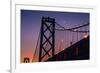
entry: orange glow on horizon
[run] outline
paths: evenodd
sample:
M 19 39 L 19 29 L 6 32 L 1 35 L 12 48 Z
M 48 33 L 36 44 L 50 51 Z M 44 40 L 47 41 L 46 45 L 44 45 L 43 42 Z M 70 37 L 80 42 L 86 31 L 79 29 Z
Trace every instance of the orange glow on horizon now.
M 24 58 L 28 57 L 30 60 L 31 63 L 33 55 L 29 50 L 25 50 L 25 51 L 21 53 L 21 63 L 23 63 L 24 59 Z

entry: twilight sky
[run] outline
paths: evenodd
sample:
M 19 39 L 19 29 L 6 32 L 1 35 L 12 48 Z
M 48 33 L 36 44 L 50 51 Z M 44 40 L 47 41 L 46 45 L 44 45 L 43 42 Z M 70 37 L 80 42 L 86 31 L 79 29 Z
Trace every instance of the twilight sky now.
M 35 50 L 36 45 L 39 33 L 41 24 L 41 20 L 42 16 L 50 17 L 55 18 L 55 21 L 60 24 L 66 28 L 70 28 L 76 26 L 82 25 L 88 23 L 89 21 L 89 13 L 69 12 L 60 12 L 46 11 L 42 11 L 26 10 L 21 10 L 21 62 L 22 62 L 24 57 L 29 57 L 32 61 L 33 54 Z

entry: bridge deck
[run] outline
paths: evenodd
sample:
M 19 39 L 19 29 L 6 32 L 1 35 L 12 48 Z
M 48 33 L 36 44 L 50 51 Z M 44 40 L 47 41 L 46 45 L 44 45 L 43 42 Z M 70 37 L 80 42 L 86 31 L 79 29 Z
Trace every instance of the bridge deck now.
M 69 47 L 57 54 L 45 61 L 60 61 L 73 60 L 88 60 L 89 58 L 89 37 L 85 38 L 81 40 Z

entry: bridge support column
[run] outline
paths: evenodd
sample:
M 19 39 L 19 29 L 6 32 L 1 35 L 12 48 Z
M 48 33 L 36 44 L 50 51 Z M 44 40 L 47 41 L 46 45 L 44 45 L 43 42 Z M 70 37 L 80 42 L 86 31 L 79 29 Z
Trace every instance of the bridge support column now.
M 47 17 L 42 17 L 41 24 L 40 38 L 40 44 L 39 57 L 39 62 L 41 62 L 42 61 L 44 57 L 48 55 L 48 57 L 50 57 L 54 56 L 55 50 L 55 19 Z M 50 51 L 51 53 L 52 54 L 49 53 Z M 49 45 L 49 46 L 48 47 L 48 45 Z

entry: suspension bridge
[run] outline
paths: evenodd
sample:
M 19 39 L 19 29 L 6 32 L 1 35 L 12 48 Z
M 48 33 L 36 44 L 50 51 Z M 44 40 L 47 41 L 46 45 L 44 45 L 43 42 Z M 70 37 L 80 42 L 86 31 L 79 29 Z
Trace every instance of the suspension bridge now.
M 41 22 L 41 26 L 40 31 L 38 37 L 37 43 L 36 46 L 34 54 L 33 52 L 33 57 L 32 62 L 42 62 L 46 61 L 44 62 L 49 61 L 61 61 L 74 60 L 78 60 L 89 59 L 89 24 L 88 22 L 84 24 L 79 25 L 81 24 L 78 25 L 80 26 L 76 26 L 68 28 L 67 28 L 56 22 L 56 19 L 48 17 L 42 17 Z

